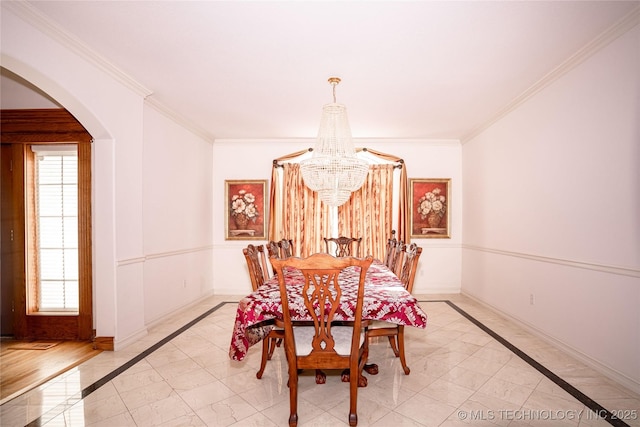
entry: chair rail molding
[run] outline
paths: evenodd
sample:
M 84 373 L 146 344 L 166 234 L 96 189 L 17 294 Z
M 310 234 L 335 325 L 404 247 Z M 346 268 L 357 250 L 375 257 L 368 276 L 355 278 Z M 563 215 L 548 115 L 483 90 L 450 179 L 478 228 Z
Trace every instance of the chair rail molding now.
M 123 259 L 117 261 L 117 265 L 121 266 L 146 262 L 148 260 L 177 256 L 191 253 L 208 251 L 213 249 L 213 245 L 207 245 L 205 246 L 197 247 L 177 250 L 164 252 L 153 253 L 138 257 Z
M 491 253 L 505 256 L 509 256 L 549 263 L 557 264 L 575 268 L 579 268 L 632 277 L 640 278 L 640 270 L 636 268 L 625 267 L 587 262 L 560 258 L 550 257 L 533 254 L 531 254 L 497 249 L 465 244 L 461 245 L 463 249 Z

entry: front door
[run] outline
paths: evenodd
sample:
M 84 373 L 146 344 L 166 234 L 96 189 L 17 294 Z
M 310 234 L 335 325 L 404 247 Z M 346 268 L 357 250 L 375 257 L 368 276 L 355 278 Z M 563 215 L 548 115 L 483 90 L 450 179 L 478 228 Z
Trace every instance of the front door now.
M 92 293 L 91 216 L 91 137 L 75 118 L 66 110 L 2 110 L 2 148 L 1 173 L 2 205 L 1 214 L 2 280 L 1 311 L 2 335 L 11 335 L 18 339 L 66 339 L 87 340 L 93 338 Z M 59 149 L 61 142 L 66 147 L 73 146 L 75 158 L 71 190 L 67 191 L 69 183 L 58 182 L 53 190 L 45 186 L 52 183 L 45 180 L 39 183 L 37 162 L 56 157 L 32 153 Z M 66 203 L 63 214 L 53 216 L 45 208 L 46 196 L 52 195 Z M 59 235 L 66 225 L 67 233 L 67 241 Z M 38 191 L 44 192 L 44 197 L 38 200 Z M 73 232 L 69 233 L 69 224 L 73 224 Z

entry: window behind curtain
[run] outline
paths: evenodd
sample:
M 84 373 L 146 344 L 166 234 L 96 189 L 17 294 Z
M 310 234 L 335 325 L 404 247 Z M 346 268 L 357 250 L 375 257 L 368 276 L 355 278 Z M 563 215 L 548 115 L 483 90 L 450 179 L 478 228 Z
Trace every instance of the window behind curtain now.
M 384 257 L 385 245 L 393 230 L 404 230 L 404 215 L 406 208 L 401 206 L 407 199 L 400 197 L 400 192 L 407 187 L 400 184 L 406 180 L 406 168 L 394 168 L 392 173 L 387 172 L 382 182 L 380 172 L 374 173 L 375 169 L 383 169 L 403 162 L 397 157 L 367 150 L 359 150 L 357 155 L 370 163 L 372 168 L 363 187 L 369 187 L 366 192 L 362 188 L 356 192 L 358 201 L 352 199 L 340 208 L 329 208 L 319 201 L 319 197 L 304 184 L 299 168 L 299 161 L 311 155 L 311 152 L 303 151 L 286 155 L 274 161 L 271 183 L 272 187 L 270 205 L 271 209 L 269 235 L 271 240 L 292 239 L 296 248 L 296 255 L 304 257 L 317 252 L 323 252 L 325 248 L 322 237 L 337 237 L 342 234 L 351 237 L 363 237 L 362 251 L 380 259 Z
M 34 234 L 33 239 L 37 249 L 30 254 L 36 258 L 29 264 L 35 267 L 33 271 L 36 289 L 29 295 L 35 295 L 37 300 L 35 306 L 40 312 L 64 311 L 77 312 L 79 308 L 78 257 L 78 164 L 77 147 L 73 145 L 49 145 L 45 146 L 31 146 L 35 155 L 33 187 L 34 213 L 32 224 Z

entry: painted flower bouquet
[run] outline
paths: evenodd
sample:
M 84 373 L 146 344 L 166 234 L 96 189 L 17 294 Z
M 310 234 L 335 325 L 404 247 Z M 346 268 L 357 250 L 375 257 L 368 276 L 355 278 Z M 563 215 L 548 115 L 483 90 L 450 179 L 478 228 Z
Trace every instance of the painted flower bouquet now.
M 232 196 L 230 209 L 237 226 L 241 228 L 245 228 L 249 220 L 256 222 L 259 215 L 259 212 L 255 204 L 256 197 L 251 193 L 246 192 L 246 190 L 241 190 L 237 192 L 239 193 Z
M 417 210 L 423 220 L 426 219 L 430 227 L 435 228 L 439 226 L 442 219 L 446 213 L 447 207 L 447 201 L 445 196 L 441 194 L 440 188 L 436 188 L 431 191 L 426 193 L 419 199 L 418 203 Z

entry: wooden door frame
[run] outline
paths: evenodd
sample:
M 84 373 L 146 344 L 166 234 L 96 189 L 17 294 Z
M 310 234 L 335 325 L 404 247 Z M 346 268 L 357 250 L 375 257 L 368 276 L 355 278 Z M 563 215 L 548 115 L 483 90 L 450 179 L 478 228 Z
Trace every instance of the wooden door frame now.
M 14 337 L 22 339 L 35 338 L 88 340 L 93 338 L 92 256 L 91 173 L 91 147 L 92 137 L 82 125 L 65 109 L 25 109 L 21 110 L 2 110 L 0 116 L 1 144 L 47 144 L 76 143 L 78 147 L 78 200 L 79 310 L 77 315 L 28 314 L 26 304 L 26 265 L 24 256 L 12 262 L 14 298 L 16 305 L 14 313 Z M 15 228 L 20 229 L 23 248 L 25 243 L 24 228 L 24 196 L 22 202 L 16 201 L 16 205 L 22 204 L 22 228 L 17 223 Z M 21 194 L 24 194 L 24 184 L 22 184 Z

